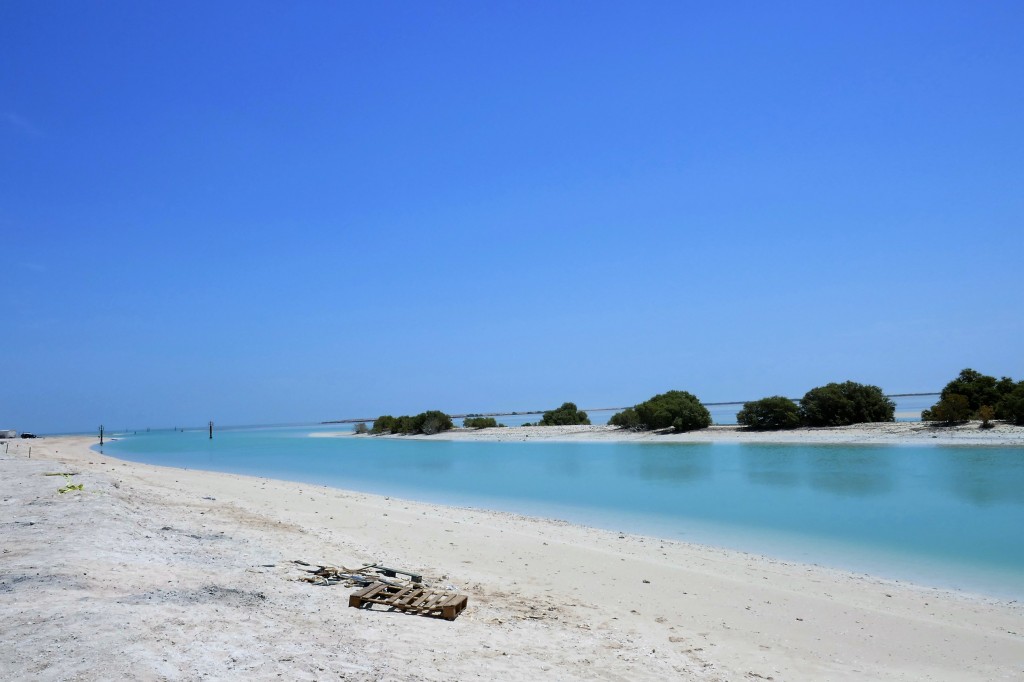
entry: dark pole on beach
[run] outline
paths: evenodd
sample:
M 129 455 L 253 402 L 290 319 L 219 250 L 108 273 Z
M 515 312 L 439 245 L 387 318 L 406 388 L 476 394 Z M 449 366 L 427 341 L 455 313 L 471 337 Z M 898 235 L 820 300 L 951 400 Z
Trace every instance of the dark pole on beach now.
M 104 429 L 103 425 L 99 425 L 99 444 L 102 446 L 104 442 L 103 440 L 104 434 Z
M 213 421 L 209 421 L 209 439 L 213 439 Z

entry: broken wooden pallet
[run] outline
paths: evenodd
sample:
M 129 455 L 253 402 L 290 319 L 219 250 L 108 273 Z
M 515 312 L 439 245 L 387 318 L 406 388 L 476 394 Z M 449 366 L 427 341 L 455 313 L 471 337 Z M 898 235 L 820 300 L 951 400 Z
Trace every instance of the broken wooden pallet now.
M 465 595 L 455 594 L 427 589 L 420 584 L 398 585 L 377 582 L 349 596 L 349 606 L 358 608 L 367 607 L 377 604 L 409 613 L 439 617 L 452 621 L 466 608 L 469 598 Z

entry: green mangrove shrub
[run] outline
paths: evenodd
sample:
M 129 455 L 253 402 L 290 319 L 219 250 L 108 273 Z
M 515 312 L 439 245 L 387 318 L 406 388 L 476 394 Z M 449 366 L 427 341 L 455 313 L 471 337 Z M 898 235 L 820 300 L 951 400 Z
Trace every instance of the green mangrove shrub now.
M 420 434 L 431 435 L 451 429 L 454 425 L 450 417 L 442 411 L 432 410 L 412 416 L 406 415 L 396 417 L 389 415 L 382 415 L 375 420 L 370 432 L 376 434 L 389 433 L 394 434 Z
M 615 414 L 610 418 L 608 423 L 613 426 L 634 431 L 644 430 L 644 426 L 640 419 L 639 415 L 635 409 L 631 407 Z
M 1003 377 L 997 380 L 994 376 L 985 375 L 970 368 L 965 368 L 943 388 L 938 402 L 930 408 L 922 412 L 922 421 L 950 421 L 943 418 L 948 412 L 949 405 L 948 400 L 951 396 L 958 395 L 966 398 L 969 411 L 968 417 L 959 418 L 953 421 L 963 421 L 974 418 L 981 419 L 980 409 L 985 406 L 993 408 L 995 418 L 1000 419 L 1012 420 L 1008 411 L 1010 403 L 1006 402 L 1007 397 L 1015 391 L 1017 386 L 1011 378 Z M 945 400 L 947 405 L 937 411 Z
M 922 421 L 928 421 L 941 422 L 948 425 L 969 421 L 973 412 L 970 406 L 969 399 L 964 395 L 952 393 L 944 396 L 931 408 L 922 411 Z M 985 406 L 991 411 L 991 407 Z
M 997 413 L 1000 417 L 1013 424 L 1024 426 L 1024 380 L 1016 384 L 1012 391 L 1009 392 L 1001 399 Z
M 505 425 L 499 423 L 492 417 L 468 417 L 463 419 L 463 428 L 469 428 L 480 429 L 485 428 L 502 427 Z
M 772 430 L 791 429 L 799 427 L 802 423 L 799 405 L 791 399 L 781 396 L 772 396 L 744 403 L 743 407 L 737 414 L 737 422 L 742 425 L 755 430 Z
M 542 418 L 539 422 L 539 426 L 572 425 L 590 425 L 591 423 L 586 412 L 578 409 L 574 403 L 570 402 L 566 402 L 556 409 L 544 412 Z
M 712 423 L 710 414 L 695 395 L 685 391 L 672 390 L 665 393 L 656 395 L 645 401 L 612 416 L 608 423 L 613 425 L 636 430 L 651 430 L 672 428 L 679 432 L 691 431 L 705 428 Z
M 800 402 L 801 421 L 808 426 L 842 426 L 859 423 L 884 422 L 894 421 L 895 405 L 892 400 L 888 399 L 879 387 L 850 381 L 840 383 L 831 383 L 812 389 L 806 393 Z

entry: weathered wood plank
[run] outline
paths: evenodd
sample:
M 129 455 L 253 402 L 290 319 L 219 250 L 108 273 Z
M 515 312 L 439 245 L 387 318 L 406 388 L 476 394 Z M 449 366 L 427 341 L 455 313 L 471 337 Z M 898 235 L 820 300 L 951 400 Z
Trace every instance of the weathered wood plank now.
M 454 620 L 462 610 L 464 610 L 468 602 L 467 596 L 463 595 L 458 595 L 446 601 L 441 608 L 443 618 L 447 620 Z
M 378 582 L 351 595 L 349 605 L 356 608 L 377 604 L 408 613 L 437 616 L 453 621 L 468 603 L 468 596 L 430 590 L 418 584 L 399 586 Z

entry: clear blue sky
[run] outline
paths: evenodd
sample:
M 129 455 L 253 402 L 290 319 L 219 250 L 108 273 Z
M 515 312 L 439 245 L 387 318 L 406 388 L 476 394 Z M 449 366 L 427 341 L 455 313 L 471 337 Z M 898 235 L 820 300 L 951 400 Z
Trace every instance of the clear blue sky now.
M 964 367 L 1024 379 L 1024 321 L 1019 270 L 1024 200 L 1024 2 L 544 3 L 22 2 L 0 1 L 0 305 L 0 426 L 44 432 L 185 424 L 294 422 L 393 413 L 540 408 L 571 400 L 585 407 L 631 404 L 668 389 L 688 389 L 707 401 L 801 394 L 815 385 L 852 378 L 895 392 L 936 390 Z

